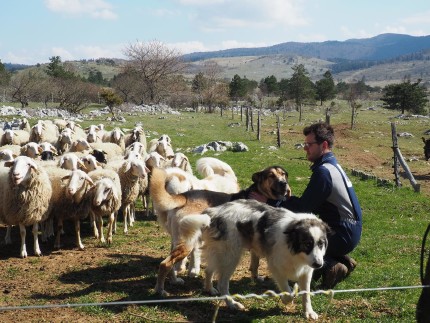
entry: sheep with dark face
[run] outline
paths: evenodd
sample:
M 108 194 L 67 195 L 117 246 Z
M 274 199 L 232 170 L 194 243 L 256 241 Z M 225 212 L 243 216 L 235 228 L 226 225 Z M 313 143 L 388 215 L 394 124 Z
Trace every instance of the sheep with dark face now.
M 425 159 L 428 160 L 430 159 L 430 139 L 426 139 L 423 137 L 422 136 L 422 140 L 424 144 L 424 151 Z

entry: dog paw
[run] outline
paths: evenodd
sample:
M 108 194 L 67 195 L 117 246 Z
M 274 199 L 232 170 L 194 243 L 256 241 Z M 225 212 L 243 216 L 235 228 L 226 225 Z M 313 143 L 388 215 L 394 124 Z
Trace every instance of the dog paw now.
M 199 276 L 199 274 L 200 270 L 195 268 L 193 268 L 189 271 L 188 276 L 191 277 L 195 278 Z
M 229 308 L 233 310 L 243 310 L 245 309 L 244 305 L 239 302 L 235 301 L 231 299 L 227 299 L 226 301 Z
M 281 298 L 282 302 L 286 305 L 292 303 L 292 302 L 294 298 L 292 295 L 288 295 L 282 294 L 280 298 Z
M 157 287 L 155 287 L 154 292 L 160 296 L 163 297 L 168 297 L 169 295 L 164 289 L 160 289 Z
M 184 280 L 180 278 L 176 278 L 176 279 L 173 280 L 172 278 L 171 282 L 172 284 L 177 285 L 184 285 Z
M 306 312 L 305 315 L 306 319 L 310 319 L 317 320 L 318 318 L 318 314 L 313 311 L 308 311 L 310 312 Z
M 212 288 L 206 290 L 206 292 L 212 296 L 218 296 L 219 294 L 219 293 L 217 289 L 213 287 L 210 287 Z

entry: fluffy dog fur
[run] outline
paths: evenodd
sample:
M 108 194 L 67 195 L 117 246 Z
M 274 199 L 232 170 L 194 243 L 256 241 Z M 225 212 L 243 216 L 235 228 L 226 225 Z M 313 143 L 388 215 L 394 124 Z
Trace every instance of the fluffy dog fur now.
M 175 284 L 183 284 L 183 280 L 177 277 L 176 271 L 172 269 L 175 264 L 181 261 L 185 258 L 192 252 L 191 261 L 189 268 L 189 275 L 194 276 L 198 275 L 200 268 L 200 249 L 195 247 L 199 245 L 199 237 L 193 237 L 190 241 L 188 236 L 179 230 L 179 222 L 182 217 L 189 215 L 200 216 L 203 211 L 207 208 L 217 206 L 233 200 L 248 198 L 251 191 L 256 191 L 271 199 L 282 199 L 291 192 L 288 185 L 288 174 L 281 166 L 271 166 L 259 172 L 254 173 L 252 177 L 253 183 L 248 189 L 232 194 L 223 193 L 205 190 L 192 190 L 178 194 L 171 194 L 166 189 L 166 181 L 167 177 L 165 169 L 153 168 L 150 186 L 150 193 L 159 222 L 167 232 L 171 235 L 172 243 L 172 247 L 170 255 L 160 263 L 155 291 L 161 295 L 166 296 L 167 294 L 164 288 L 165 280 L 170 271 L 171 275 L 171 282 Z M 251 264 L 251 269 L 253 277 L 257 277 L 258 261 L 258 257 L 253 254 Z
M 198 217 L 191 215 L 184 216 L 179 223 L 179 230 L 188 242 L 198 238 L 202 229 L 203 255 L 207 262 L 204 289 L 212 295 L 229 295 L 229 281 L 245 250 L 250 250 L 259 257 L 266 258 L 269 270 L 274 280 L 281 291 L 292 292 L 288 280 L 297 282 L 301 291 L 306 291 L 302 298 L 305 318 L 317 319 L 318 315 L 312 309 L 310 298 L 310 286 L 313 270 L 322 267 L 323 259 L 327 246 L 327 238 L 328 226 L 314 215 L 304 213 L 300 214 L 292 212 L 282 208 L 275 208 L 253 200 L 238 200 L 208 209 Z M 227 297 L 226 302 L 229 307 L 235 309 L 243 309 L 244 305 Z M 218 277 L 217 290 L 212 286 L 212 279 L 215 273 Z M 292 302 L 292 297 L 287 295 L 281 299 L 285 303 Z

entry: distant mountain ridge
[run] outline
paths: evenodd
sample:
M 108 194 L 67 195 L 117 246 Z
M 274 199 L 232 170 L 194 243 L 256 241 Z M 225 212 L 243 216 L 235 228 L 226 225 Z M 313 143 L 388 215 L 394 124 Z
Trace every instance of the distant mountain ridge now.
M 184 55 L 183 58 L 187 61 L 198 61 L 213 58 L 248 56 L 279 55 L 299 55 L 309 57 L 314 57 L 330 61 L 338 59 L 375 61 L 391 59 L 400 56 L 427 50 L 430 50 L 430 35 L 426 36 L 413 36 L 401 34 L 386 33 L 371 38 L 359 39 L 351 39 L 343 41 L 335 41 L 313 42 L 306 43 L 298 42 L 287 42 L 267 47 L 249 48 L 238 48 L 207 52 L 196 52 Z

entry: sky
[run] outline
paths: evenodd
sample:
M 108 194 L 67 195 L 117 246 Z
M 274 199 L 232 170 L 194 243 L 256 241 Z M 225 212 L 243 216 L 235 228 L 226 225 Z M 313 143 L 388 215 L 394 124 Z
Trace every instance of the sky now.
M 104 58 L 125 58 L 124 51 L 127 46 L 141 42 L 158 41 L 183 54 L 243 47 L 263 47 L 291 41 L 302 42 L 342 41 L 353 38 L 369 38 L 384 33 L 396 33 L 417 36 L 430 35 L 430 1 L 426 0 L 291 0 L 2 0 L 0 7 L 0 61 L 4 63 L 27 64 L 48 63 L 50 57 L 60 56 L 61 61 Z

